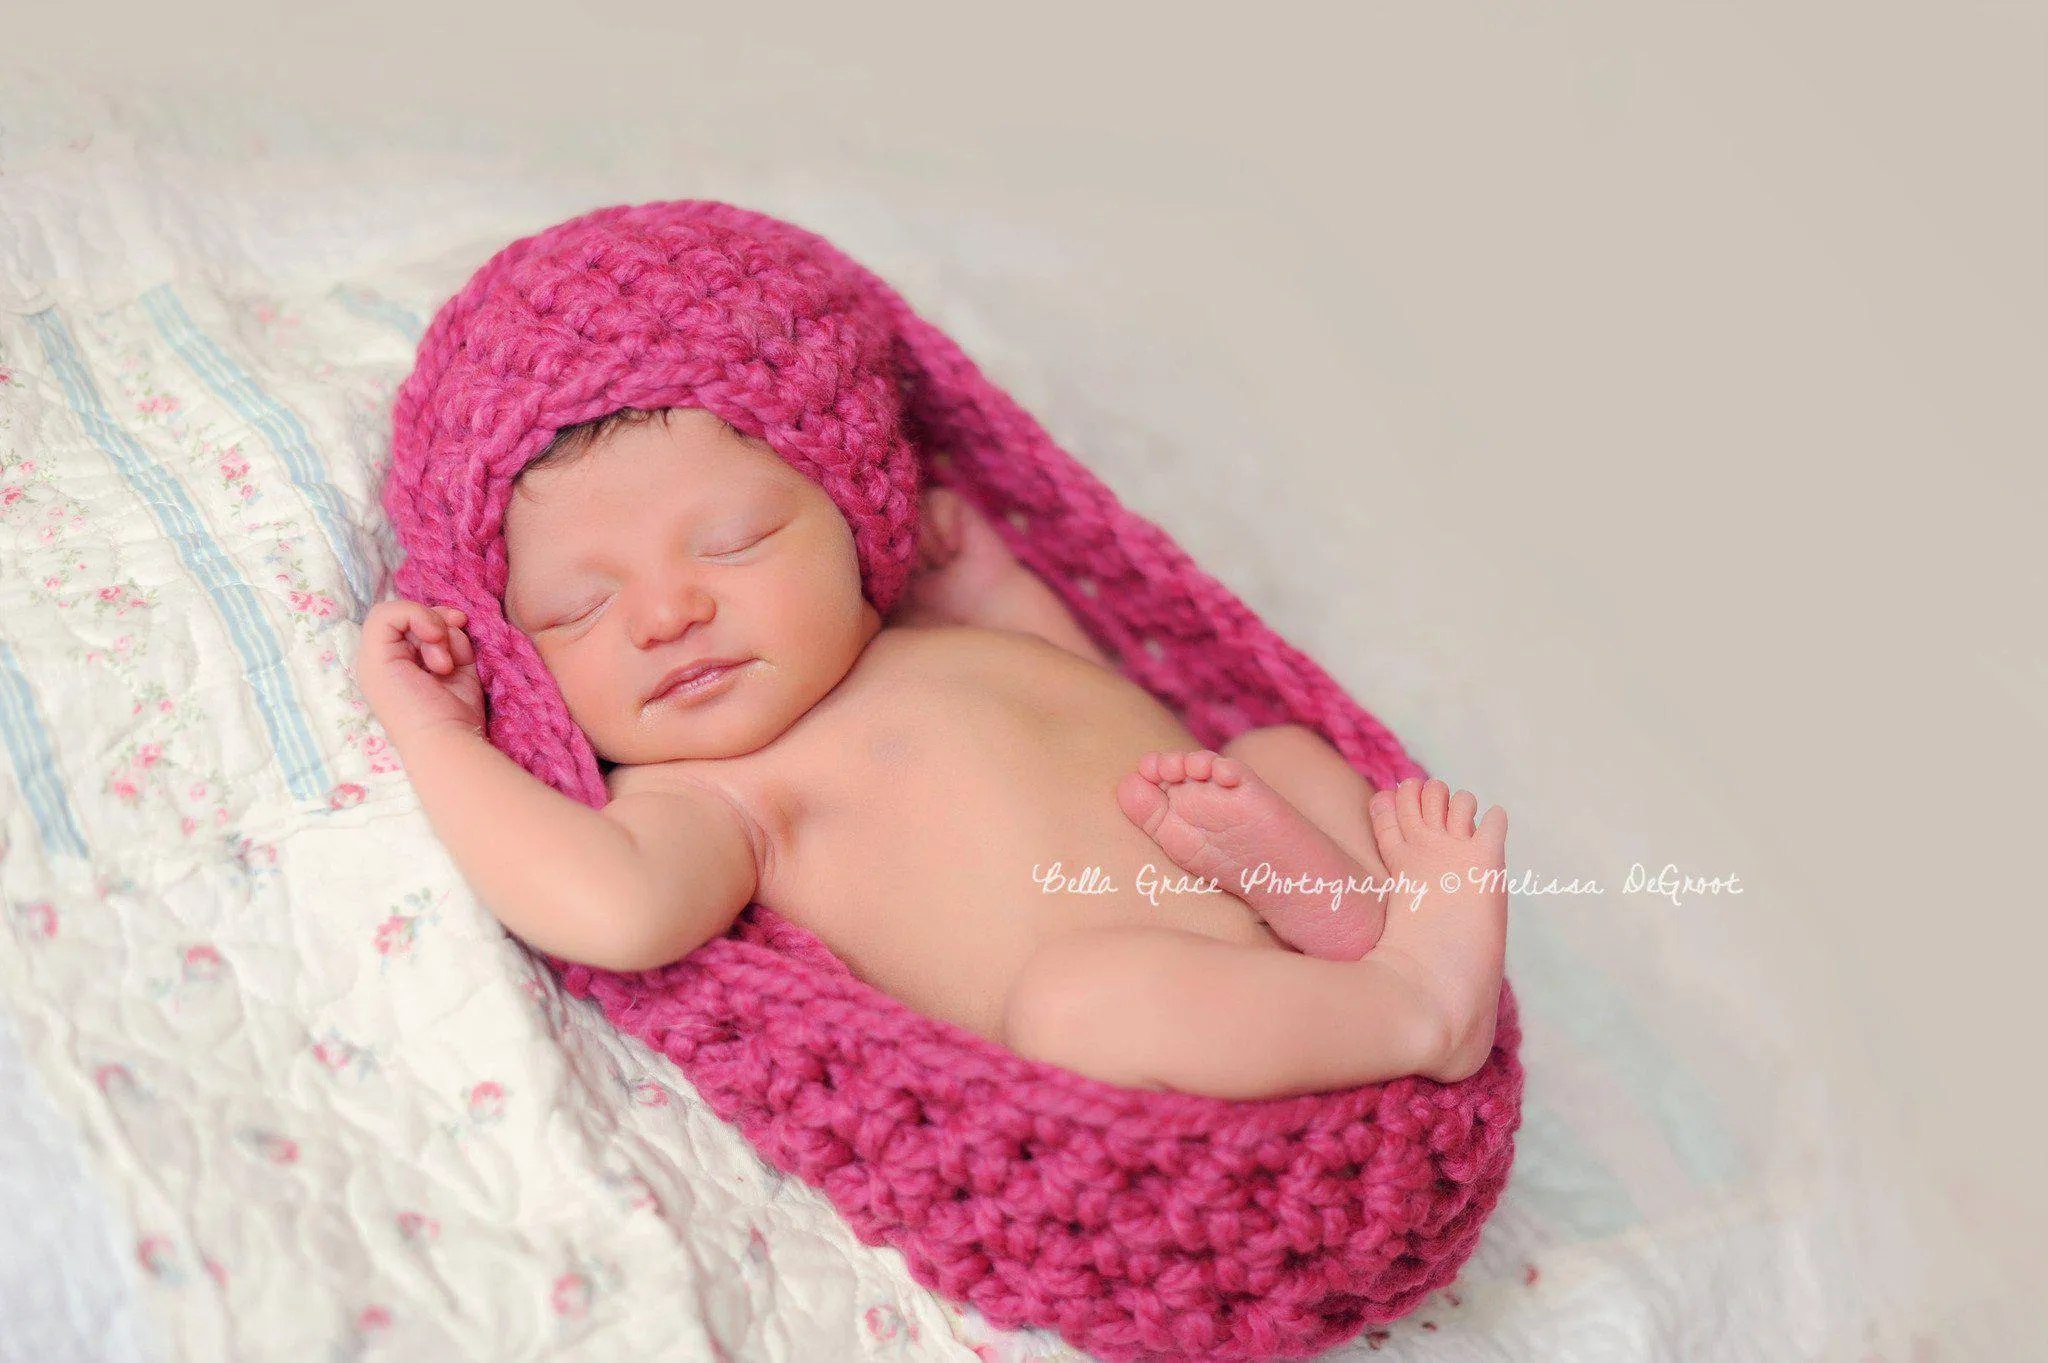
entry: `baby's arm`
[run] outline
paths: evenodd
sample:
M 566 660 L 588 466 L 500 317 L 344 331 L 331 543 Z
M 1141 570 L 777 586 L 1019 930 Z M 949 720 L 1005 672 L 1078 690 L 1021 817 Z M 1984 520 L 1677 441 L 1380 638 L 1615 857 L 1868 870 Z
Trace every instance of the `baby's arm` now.
M 706 792 L 620 794 L 600 813 L 539 781 L 488 742 L 485 697 L 462 610 L 394 598 L 371 606 L 354 670 L 357 684 L 397 750 L 435 831 L 480 899 L 515 935 L 556 958 L 614 970 L 648 969 L 678 959 L 730 926 L 755 890 L 757 866 L 752 842 L 734 809 Z
M 558 792 L 520 767 L 479 733 L 456 727 L 435 727 L 411 734 L 399 752 L 433 827 L 476 895 L 510 931 L 535 948 L 560 959 L 617 971 L 650 969 L 678 960 L 729 928 L 756 890 L 756 864 L 749 838 L 728 805 L 707 793 L 644 790 L 621 795 L 599 812 Z
M 947 487 L 928 488 L 920 509 L 919 568 L 892 623 L 901 625 L 960 624 L 1030 633 L 1102 666 L 1111 666 L 1106 654 L 1097 646 L 1061 600 L 1042 580 L 1014 558 L 993 527 L 963 496 Z

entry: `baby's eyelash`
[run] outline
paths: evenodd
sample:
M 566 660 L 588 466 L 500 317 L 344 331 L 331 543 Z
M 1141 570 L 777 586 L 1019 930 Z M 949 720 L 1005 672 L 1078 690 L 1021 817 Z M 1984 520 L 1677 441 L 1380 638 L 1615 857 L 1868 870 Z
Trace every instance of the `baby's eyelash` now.
M 760 543 L 775 533 L 781 527 L 774 527 L 754 535 L 742 542 L 727 549 L 706 551 L 709 556 L 718 557 L 739 553 Z
M 586 606 L 574 609 L 573 614 L 563 614 L 542 627 L 545 629 L 556 629 L 564 627 L 586 617 L 604 604 L 609 597 L 599 597 Z

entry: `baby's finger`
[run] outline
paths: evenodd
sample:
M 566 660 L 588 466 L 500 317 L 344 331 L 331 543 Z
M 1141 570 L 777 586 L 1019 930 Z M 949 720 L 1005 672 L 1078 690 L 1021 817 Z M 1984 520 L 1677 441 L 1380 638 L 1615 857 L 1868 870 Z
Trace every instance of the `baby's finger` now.
M 948 547 L 943 527 L 937 515 L 928 515 L 920 528 L 919 550 L 922 563 L 928 567 L 943 563 L 948 556 Z
M 411 603 L 398 599 L 390 599 L 376 603 L 366 617 L 364 624 L 366 642 L 373 640 L 382 643 L 403 635 L 410 618 L 408 609 Z
M 958 495 L 949 492 L 946 497 L 942 498 L 937 509 L 937 521 L 942 545 L 948 552 L 957 551 L 960 545 L 960 537 L 965 515 L 964 505 Z
M 451 636 L 455 662 L 459 665 L 466 666 L 474 662 L 475 658 L 473 643 L 465 632 L 458 628 Z
M 410 658 L 421 645 L 431 639 L 439 626 L 438 619 L 425 607 L 410 601 L 397 600 L 381 603 L 366 620 L 364 646 L 376 656 L 392 659 Z
M 409 634 L 419 644 L 423 657 L 430 648 L 441 643 L 447 638 L 449 627 L 434 608 L 424 608 L 409 624 Z
M 403 633 L 409 633 L 420 638 L 435 638 L 446 626 L 436 608 L 421 603 L 408 600 L 401 600 L 392 604 L 390 617 L 393 625 Z

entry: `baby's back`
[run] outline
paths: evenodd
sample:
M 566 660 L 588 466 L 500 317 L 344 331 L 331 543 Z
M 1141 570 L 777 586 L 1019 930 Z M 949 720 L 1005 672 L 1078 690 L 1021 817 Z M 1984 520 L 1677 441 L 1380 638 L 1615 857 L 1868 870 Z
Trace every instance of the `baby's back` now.
M 674 764 L 675 772 L 720 788 L 755 817 L 770 848 L 757 899 L 813 932 L 864 980 L 916 1009 L 997 1040 L 1008 984 L 1039 943 L 1076 928 L 1123 923 L 1170 924 L 1236 942 L 1272 944 L 1272 934 L 1242 901 L 1227 893 L 1161 893 L 1156 908 L 1142 892 L 1141 867 L 1169 887 L 1183 875 L 1121 811 L 1114 790 L 1146 751 L 1185 751 L 1200 746 L 1175 716 L 1141 687 L 1034 635 L 961 626 L 883 629 L 836 688 L 772 745 L 744 757 Z

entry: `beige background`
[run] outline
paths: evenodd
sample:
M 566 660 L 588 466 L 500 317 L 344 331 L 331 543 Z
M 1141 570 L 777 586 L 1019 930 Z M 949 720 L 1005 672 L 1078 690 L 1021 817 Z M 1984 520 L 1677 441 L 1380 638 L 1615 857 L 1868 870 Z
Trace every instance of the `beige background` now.
M 1565 823 L 1599 829 L 1612 863 L 1539 869 L 1616 880 L 1631 860 L 1741 877 L 1751 894 L 1670 905 L 1609 898 L 1616 932 L 1713 969 L 1743 970 L 1783 1007 L 1767 1021 L 1839 1095 L 1859 1158 L 1908 1160 L 1930 1196 L 1899 1196 L 1943 1258 L 1925 1288 L 1935 1308 L 2039 1283 L 2048 1224 L 2041 1047 L 2048 668 L 2041 603 L 2048 292 L 2048 20 L 2029 4 L 1761 4 L 1514 7 L 978 6 L 807 6 L 801 17 L 665 2 L 460 7 L 439 3 L 274 7 L 208 2 L 86 12 L 10 7 L 5 42 L 44 74 L 185 90 L 348 121 L 401 144 L 471 145 L 561 165 L 633 134 L 649 155 L 798 164 L 854 182 L 910 219 L 934 204 L 984 223 L 988 251 L 1058 253 L 1062 286 L 988 301 L 1010 341 L 1060 358 L 1046 367 L 1171 442 L 1234 442 L 1236 457 L 1200 465 L 1204 487 L 1166 496 L 1171 462 L 1113 484 L 1386 719 L 1433 769 L 1509 806 L 1525 856 Z M 1372 679 L 1404 657 L 1459 679 L 1427 713 L 1375 706 Z M 1127 328 L 1079 324 L 1090 278 L 1132 302 Z M 1245 544 L 1297 543 L 1284 573 Z

